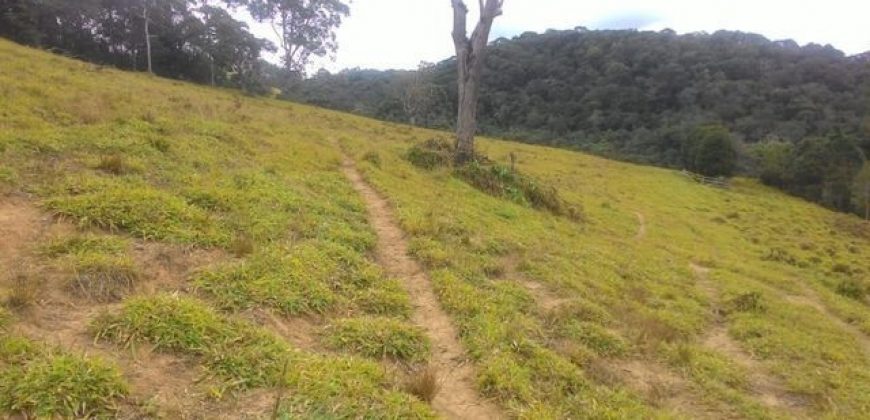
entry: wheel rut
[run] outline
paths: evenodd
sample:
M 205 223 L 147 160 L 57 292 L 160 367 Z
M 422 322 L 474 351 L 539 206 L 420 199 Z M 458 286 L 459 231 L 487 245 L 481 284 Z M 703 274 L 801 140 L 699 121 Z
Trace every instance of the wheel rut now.
M 344 155 L 341 167 L 342 171 L 365 202 L 371 224 L 377 235 L 376 255 L 379 262 L 389 274 L 401 280 L 414 306 L 413 321 L 425 330 L 433 345 L 432 365 L 437 368 L 441 389 L 432 402 L 433 408 L 446 418 L 465 419 L 497 419 L 505 417 L 494 403 L 480 397 L 476 391 L 474 369 L 458 339 L 457 331 L 448 316 L 441 307 L 428 276 L 419 264 L 408 256 L 408 243 L 403 232 L 397 222 L 389 203 L 364 180 L 351 159 Z
M 758 401 L 768 408 L 788 413 L 794 416 L 803 417 L 802 407 L 803 403 L 790 396 L 782 382 L 768 372 L 751 354 L 741 347 L 739 343 L 730 337 L 722 315 L 719 309 L 714 307 L 715 320 L 705 335 L 700 338 L 701 345 L 719 352 L 746 369 L 751 389 Z M 710 269 L 691 262 L 689 265 L 698 282 L 698 286 L 704 294 L 714 302 L 719 302 L 719 290 L 708 277 Z

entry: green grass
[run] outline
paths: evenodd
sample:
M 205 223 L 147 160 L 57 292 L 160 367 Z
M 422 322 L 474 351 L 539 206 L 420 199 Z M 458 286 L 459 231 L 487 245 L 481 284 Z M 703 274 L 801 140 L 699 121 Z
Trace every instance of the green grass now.
M 406 316 L 410 311 L 407 295 L 401 291 L 400 285 L 383 278 L 379 268 L 364 258 L 355 250 L 335 242 L 312 240 L 291 247 L 274 245 L 259 250 L 243 262 L 200 273 L 194 281 L 200 290 L 213 297 L 223 309 L 236 311 L 257 306 L 271 307 L 286 315 L 315 314 L 354 310 L 370 313 Z
M 414 363 L 424 362 L 429 358 L 431 344 L 423 331 L 418 327 L 394 319 L 374 317 L 375 318 L 351 318 L 334 320 L 323 332 L 323 338 L 326 344 L 332 348 L 374 358 L 385 358 Z
M 463 340 L 480 369 L 481 389 L 519 416 L 547 414 L 559 417 L 666 415 L 674 408 L 647 405 L 648 396 L 630 386 L 602 382 L 595 373 L 594 360 L 604 356 L 619 365 L 620 360 L 657 360 L 688 381 L 699 409 L 739 417 L 773 417 L 778 414 L 759 402 L 748 384 L 746 368 L 724 354 L 697 343 L 714 321 L 714 306 L 724 313 L 730 337 L 749 354 L 755 354 L 764 373 L 785 386 L 786 398 L 807 402 L 800 410 L 813 416 L 860 418 L 870 412 L 867 375 L 870 365 L 858 342 L 826 314 L 790 300 L 789 295 L 809 295 L 867 335 L 870 310 L 866 304 L 837 294 L 845 278 L 861 278 L 870 272 L 870 244 L 866 225 L 849 216 L 836 214 L 739 178 L 730 190 L 709 189 L 668 170 L 618 163 L 571 152 L 482 139 L 481 151 L 497 162 L 507 162 L 509 153 L 517 155 L 519 170 L 555 188 L 568 203 L 584 207 L 584 223 L 575 223 L 475 191 L 443 170 L 421 170 L 407 163 L 408 137 L 419 143 L 433 134 L 417 129 L 408 134 L 370 136 L 374 123 L 359 123 L 356 129 L 339 133 L 349 151 L 379 150 L 381 165 L 360 164 L 366 178 L 395 204 L 402 225 L 410 237 L 414 256 L 429 268 L 440 299 L 459 326 Z M 712 300 L 688 266 L 691 261 L 711 267 L 710 280 L 719 296 Z M 566 301 L 546 311 L 535 291 L 524 286 L 529 280 L 541 286 L 547 294 Z M 636 211 L 645 214 L 647 235 L 639 239 Z M 562 366 L 558 373 L 535 366 Z M 782 258 L 770 258 L 772 248 Z
M 99 359 L 66 353 L 57 349 L 52 349 L 26 339 L 12 336 L 0 337 L 0 410 L 39 418 L 62 417 L 111 417 L 117 410 L 117 404 L 128 392 L 126 384 L 117 368 Z
M 54 258 L 71 255 L 78 256 L 93 253 L 116 255 L 123 254 L 129 247 L 129 241 L 122 237 L 110 235 L 99 235 L 91 233 L 77 234 L 53 239 L 41 246 L 41 251 L 48 257 Z
M 94 322 L 93 329 L 96 337 L 130 345 L 140 342 L 152 343 L 159 351 L 177 352 L 199 357 L 211 373 L 224 380 L 226 389 L 242 389 L 279 385 L 288 389 L 296 404 L 303 402 L 305 406 L 320 412 L 331 412 L 336 417 L 355 416 L 426 418 L 433 416 L 427 406 L 413 400 L 410 396 L 393 391 L 384 369 L 377 364 L 352 358 L 331 357 L 305 353 L 291 347 L 267 331 L 242 322 L 226 318 L 197 300 L 166 295 L 128 299 L 120 313 L 103 315 Z

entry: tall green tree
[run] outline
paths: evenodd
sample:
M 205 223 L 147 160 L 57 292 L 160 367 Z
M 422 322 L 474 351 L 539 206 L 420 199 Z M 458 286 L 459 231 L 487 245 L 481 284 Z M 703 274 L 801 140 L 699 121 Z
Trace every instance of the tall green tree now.
M 736 168 L 737 155 L 734 141 L 730 132 L 726 127 L 718 124 L 701 126 L 697 128 L 686 138 L 683 148 L 684 164 L 691 171 L 708 176 L 732 176 Z
M 335 30 L 341 25 L 343 18 L 349 16 L 350 10 L 347 2 L 340 0 L 229 0 L 229 4 L 245 4 L 254 18 L 261 22 L 269 22 L 279 40 L 279 45 L 283 53 L 284 68 L 303 75 L 312 55 L 321 57 L 336 51 L 337 47 Z

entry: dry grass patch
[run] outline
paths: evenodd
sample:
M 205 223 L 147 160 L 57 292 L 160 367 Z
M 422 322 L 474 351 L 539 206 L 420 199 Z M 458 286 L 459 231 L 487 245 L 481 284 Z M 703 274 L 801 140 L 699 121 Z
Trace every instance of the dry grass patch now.
M 438 373 L 438 368 L 431 364 L 429 365 L 421 366 L 414 369 L 408 374 L 403 383 L 403 389 L 408 393 L 417 397 L 421 400 L 430 403 L 433 401 L 442 388 Z

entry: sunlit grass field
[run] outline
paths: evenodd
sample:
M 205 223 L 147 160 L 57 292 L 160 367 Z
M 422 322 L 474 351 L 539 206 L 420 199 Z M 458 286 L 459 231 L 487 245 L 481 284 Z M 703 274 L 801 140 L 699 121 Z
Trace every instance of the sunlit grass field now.
M 476 371 L 476 391 L 497 403 L 507 418 L 868 418 L 870 408 L 870 225 L 854 217 L 834 213 L 738 177 L 727 190 L 700 185 L 674 171 L 621 163 L 573 152 L 485 139 L 478 150 L 505 165 L 514 154 L 517 170 L 552 188 L 579 213 L 569 218 L 480 192 L 445 168 L 421 169 L 405 159 L 411 145 L 450 134 L 385 123 L 319 109 L 97 67 L 0 41 L 0 201 L 19 203 L 69 228 L 55 234 L 34 233 L 16 246 L 15 261 L 2 259 L 0 322 L 0 412 L 45 416 L 232 416 L 235 400 L 253 417 L 316 418 L 430 418 L 438 414 L 403 383 L 429 359 L 433 343 L 410 320 L 413 309 L 399 279 L 389 279 L 372 255 L 376 240 L 362 201 L 339 170 L 342 152 L 352 156 L 370 184 L 390 201 L 415 259 L 425 266 L 442 306 L 450 314 Z M 145 347 L 195 370 L 194 408 L 160 396 L 159 388 L 140 380 L 146 367 L 134 361 Z M 156 245 L 178 250 L 177 260 L 208 251 L 208 261 L 166 282 L 141 250 Z M 50 339 L 53 329 L 41 314 L 50 310 L 82 318 L 80 327 L 63 330 L 69 340 Z

